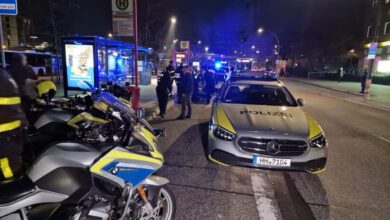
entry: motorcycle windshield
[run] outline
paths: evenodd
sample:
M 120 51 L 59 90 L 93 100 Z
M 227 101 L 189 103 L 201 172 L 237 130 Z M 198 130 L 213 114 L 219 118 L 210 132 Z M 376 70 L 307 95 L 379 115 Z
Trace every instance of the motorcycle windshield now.
M 111 93 L 106 92 L 102 92 L 100 93 L 99 93 L 96 99 L 96 101 L 104 102 L 104 103 L 113 108 L 117 111 L 128 114 L 131 118 L 134 123 L 133 119 L 134 120 L 137 120 L 143 124 L 146 128 L 152 132 L 153 132 L 153 129 L 151 125 L 145 120 L 141 118 L 137 118 L 137 115 L 135 111 L 127 104 L 116 97 Z

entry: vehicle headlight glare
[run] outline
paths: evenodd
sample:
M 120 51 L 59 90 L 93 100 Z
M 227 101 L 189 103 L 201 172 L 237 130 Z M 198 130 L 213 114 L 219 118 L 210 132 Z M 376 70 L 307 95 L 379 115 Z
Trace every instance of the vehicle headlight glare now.
M 219 126 L 213 126 L 213 130 L 214 136 L 215 136 L 220 139 L 224 140 L 231 141 L 233 140 L 235 136 L 234 134 Z
M 313 148 L 322 148 L 326 146 L 327 144 L 325 136 L 322 134 L 319 135 L 310 140 L 310 146 Z

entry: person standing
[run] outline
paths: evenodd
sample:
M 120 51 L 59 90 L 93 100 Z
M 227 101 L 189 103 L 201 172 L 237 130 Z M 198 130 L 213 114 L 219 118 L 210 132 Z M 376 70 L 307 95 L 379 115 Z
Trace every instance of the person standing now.
M 213 72 L 208 69 L 207 69 L 204 76 L 205 82 L 205 88 L 206 100 L 207 98 L 206 104 L 209 104 L 211 99 L 212 94 L 215 92 L 215 85 L 216 83 L 215 78 L 215 74 L 213 74 Z
M 176 119 L 178 120 L 182 120 L 186 118 L 191 118 L 192 113 L 191 100 L 192 94 L 194 89 L 193 82 L 193 77 L 191 72 L 191 68 L 188 66 L 184 66 L 183 69 L 183 74 L 181 78 L 180 79 L 180 86 L 178 89 L 178 93 L 180 94 L 181 110 L 181 115 Z
M 361 89 L 360 93 L 364 94 L 365 92 L 366 84 L 366 80 L 368 76 L 368 72 L 367 69 L 364 69 L 363 74 L 361 76 Z
M 27 65 L 27 59 L 25 55 L 16 53 L 12 57 L 11 64 L 9 68 L 8 69 L 9 73 L 13 79 L 14 79 L 17 84 L 19 92 L 22 102 L 21 101 L 22 108 L 26 115 L 27 115 L 33 102 L 33 99 L 30 99 L 31 95 L 26 92 L 32 90 L 25 87 L 33 84 L 30 84 L 32 83 L 26 84 L 28 79 L 34 80 L 38 80 L 34 72 Z
M 168 72 L 172 72 L 175 71 L 174 64 L 173 66 L 173 62 L 172 59 L 169 63 L 169 64 L 166 68 L 166 69 Z
M 21 101 L 17 84 L 14 79 L 10 76 L 6 70 L 0 68 L 0 81 L 2 84 L 0 87 L 0 141 L 1 145 L 0 156 L 0 181 L 14 178 L 23 174 L 22 154 L 23 150 L 23 126 L 26 121 L 25 116 L 21 107 Z
M 160 112 L 159 115 L 162 118 L 164 118 L 166 111 L 168 101 L 168 97 L 169 95 L 172 91 L 172 81 L 170 75 L 168 71 L 166 71 L 159 75 L 158 79 L 158 83 L 156 89 L 157 97 L 158 99 Z
M 340 67 L 340 70 L 338 82 L 341 82 L 343 78 L 344 74 L 344 70 L 343 67 Z

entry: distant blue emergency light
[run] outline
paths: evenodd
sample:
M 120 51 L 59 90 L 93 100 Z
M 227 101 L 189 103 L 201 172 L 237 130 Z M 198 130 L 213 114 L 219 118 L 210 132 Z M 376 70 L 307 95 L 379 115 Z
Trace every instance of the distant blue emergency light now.
M 217 70 L 221 69 L 222 65 L 221 62 L 216 62 L 215 65 L 215 69 Z

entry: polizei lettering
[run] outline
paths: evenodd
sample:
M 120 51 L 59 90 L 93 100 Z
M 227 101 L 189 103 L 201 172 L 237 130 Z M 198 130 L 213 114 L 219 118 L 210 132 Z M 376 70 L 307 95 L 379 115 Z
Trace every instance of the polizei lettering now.
M 283 112 L 276 111 L 278 112 L 262 111 L 240 111 L 241 115 L 246 114 L 257 115 L 272 116 L 276 116 L 283 117 L 283 116 L 287 117 L 291 117 L 291 118 L 293 117 L 292 114 L 288 114 Z

